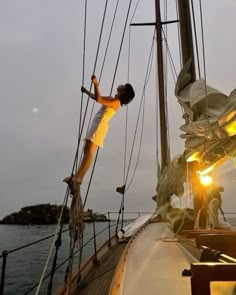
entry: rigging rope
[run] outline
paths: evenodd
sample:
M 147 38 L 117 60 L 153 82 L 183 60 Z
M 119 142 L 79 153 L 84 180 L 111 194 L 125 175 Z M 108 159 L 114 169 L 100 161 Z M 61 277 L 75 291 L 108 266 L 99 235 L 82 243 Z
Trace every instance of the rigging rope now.
M 129 25 L 129 35 L 128 50 L 128 76 L 127 80 L 129 83 L 130 77 L 129 79 L 130 75 L 130 50 L 131 34 L 131 26 L 130 27 Z M 131 25 L 131 24 L 136 13 L 136 11 L 138 7 L 140 0 L 137 0 L 137 2 L 132 15 L 130 22 L 130 24 Z
M 202 44 L 203 56 L 203 61 L 204 73 L 204 77 L 206 83 L 206 69 L 205 53 L 204 38 L 203 22 L 203 19 L 202 14 L 203 16 L 202 9 L 201 0 L 199 0 L 200 11 L 201 27 Z M 205 89 L 207 95 L 207 93 L 206 84 L 205 82 Z
M 58 229 L 61 222 L 63 211 L 66 206 L 68 201 L 69 191 L 69 187 L 67 187 L 66 193 L 65 195 L 64 202 L 59 219 L 56 230 L 54 238 L 47 258 L 39 283 L 36 291 L 36 295 L 37 295 L 40 289 L 43 279 L 44 276 L 49 262 L 55 242 L 56 237 L 58 233 Z M 88 97 L 82 125 L 81 127 L 81 122 L 80 120 L 79 127 L 79 132 L 78 140 L 75 157 L 71 175 L 72 176 L 75 169 L 76 166 L 77 168 L 78 157 L 79 143 L 80 145 L 81 136 L 84 125 L 85 118 L 87 111 L 88 103 L 89 99 Z M 99 40 L 98 45 L 95 62 L 94 66 L 94 70 L 95 72 L 98 56 L 98 54 L 100 46 L 105 15 L 106 11 L 107 3 L 108 0 L 106 0 L 105 9 L 104 9 L 102 26 L 100 32 Z M 86 28 L 86 24 L 84 26 L 84 45 L 83 62 L 83 64 L 85 60 L 85 48 Z M 85 0 L 85 24 L 87 17 L 86 18 L 87 13 L 87 0 Z M 74 212 L 76 216 L 78 212 Z M 84 74 L 83 75 L 82 81 L 84 78 Z M 84 68 L 84 63 L 82 67 Z M 84 70 L 84 69 L 83 69 L 83 74 L 84 73 Z M 78 203 L 78 199 L 77 197 L 77 201 Z M 49 285 L 49 289 L 50 291 L 50 287 Z M 81 108 L 82 110 L 82 105 Z
M 102 36 L 104 25 L 105 18 L 107 9 L 107 6 L 108 0 L 106 0 L 103 15 L 102 22 L 101 26 L 100 31 L 97 48 L 94 65 L 93 71 L 93 75 L 95 73 L 96 69 L 99 52 L 101 43 Z M 82 126 L 78 137 L 78 141 L 74 163 L 72 170 L 71 176 L 72 176 L 75 169 L 75 164 L 78 160 L 78 155 L 79 147 L 83 130 L 87 113 L 89 101 L 90 101 L 89 96 L 87 96 L 87 100 L 85 108 L 84 115 L 82 123 Z M 90 90 L 88 91 L 91 91 L 92 86 L 92 82 L 90 85 Z M 86 38 L 86 35 L 85 36 Z
M 84 20 L 84 27 L 83 44 L 83 53 L 82 70 L 82 85 L 84 85 L 85 77 L 85 60 L 86 54 L 85 56 L 86 50 L 86 40 L 87 22 L 87 0 L 85 0 L 84 15 L 85 15 Z M 83 108 L 83 95 L 84 93 L 82 91 L 81 96 L 81 101 L 80 112 L 79 121 L 78 136 L 79 138 L 79 134 L 82 132 L 81 127 L 82 112 Z M 76 168 L 77 170 L 77 167 Z
M 167 51 L 165 47 L 164 58 L 163 57 L 164 62 L 164 78 L 166 83 L 164 83 L 164 92 L 166 98 L 167 96 L 167 79 L 168 75 L 167 60 Z M 164 21 L 167 22 L 168 9 L 168 5 L 167 0 L 165 0 L 164 3 Z M 161 28 L 161 32 L 162 30 L 165 35 L 167 39 L 168 37 L 168 27 L 166 23 L 164 26 L 162 24 Z M 161 39 L 163 40 L 163 35 Z
M 123 183 L 125 183 L 126 167 L 127 149 L 128 128 L 128 116 L 129 106 L 127 106 L 126 111 L 125 129 L 125 142 L 124 155 L 124 159 L 123 176 Z M 130 64 L 131 56 L 130 58 L 131 48 L 131 26 L 129 26 L 129 30 L 128 47 L 128 63 L 127 61 L 128 67 L 127 80 L 129 84 L 130 78 Z M 130 23 L 131 24 L 136 13 L 137 7 L 138 9 L 138 5 L 140 1 L 141 0 L 138 0 L 135 7 L 134 11 L 131 18 Z
M 117 72 L 119 62 L 121 53 L 121 50 L 123 46 L 123 43 L 128 19 L 131 5 L 132 1 L 133 0 L 130 0 L 127 12 L 124 26 L 122 36 L 120 45 L 117 59 L 114 73 L 113 77 L 112 84 L 110 92 L 110 96 L 111 95 L 114 85 L 114 83 Z M 98 154 L 100 149 L 98 148 L 96 152 L 95 160 L 94 161 L 92 170 L 89 182 L 88 188 L 86 193 L 86 197 L 85 198 L 83 207 L 85 207 L 85 206 L 87 199 L 90 187 L 91 182 L 93 177 L 94 171 L 96 165 Z
M 129 106 L 127 106 L 126 110 L 125 129 L 125 138 L 124 143 L 125 141 L 124 148 L 124 155 L 123 172 L 123 183 L 125 183 L 126 167 L 127 150 L 128 134 L 128 122 Z M 130 80 L 130 66 L 131 54 L 130 56 L 131 50 L 131 26 L 129 26 L 129 30 L 128 45 L 128 59 L 127 64 L 128 66 L 127 79 L 128 84 Z M 135 7 L 131 18 L 130 23 L 131 24 L 136 13 L 137 8 L 140 0 L 138 0 Z M 124 209 L 122 212 L 122 223 L 121 227 L 123 227 L 124 212 L 123 214 Z M 124 208 L 124 201 L 123 199 L 122 209 L 123 207 Z M 117 219 L 119 219 L 119 214 L 118 217 Z
M 142 139 L 144 122 L 145 91 L 148 82 L 150 77 L 150 73 L 153 59 L 154 45 L 154 41 L 155 39 L 153 34 L 153 38 L 149 57 L 148 64 L 146 72 L 145 79 L 142 96 L 141 98 L 140 105 L 137 118 L 135 130 L 131 149 L 128 166 L 126 173 L 124 177 L 125 181 L 124 182 L 124 190 L 122 194 L 121 204 L 120 207 L 117 222 L 116 231 L 117 231 L 121 213 L 122 213 L 122 217 L 121 228 L 123 227 L 123 221 L 124 201 L 124 197 L 125 193 L 129 188 L 133 180 L 138 164 L 141 148 Z M 142 106 L 143 106 L 143 118 L 142 123 L 140 140 L 138 154 L 133 175 L 129 184 L 126 189 L 131 163 L 133 154 L 134 146 L 136 139 L 137 132 L 139 123 Z M 155 35 L 155 31 L 154 29 L 154 33 Z
M 204 82 L 205 88 L 205 94 L 207 97 L 207 83 L 206 68 L 205 51 L 204 38 L 203 21 L 202 3 L 202 2 L 203 1 L 199 0 L 200 13 L 201 27 L 202 44 L 203 58 L 203 64 L 204 74 L 204 78 L 205 84 Z M 210 130 L 210 124 L 208 112 L 206 112 L 207 119 L 208 123 L 208 129 L 209 127 L 208 133 L 209 131 L 208 136 L 209 136 L 211 131 Z M 206 110 L 208 110 L 208 102 L 206 99 Z M 204 145 L 204 151 L 205 149 L 205 143 Z
M 186 203 L 184 209 L 183 218 L 182 216 L 182 221 L 178 229 L 175 233 L 175 235 L 178 235 L 184 224 L 185 219 L 187 211 L 188 196 L 189 197 L 190 197 L 190 193 L 189 180 L 190 179 L 189 174 L 189 162 L 187 162 L 186 169 L 186 178 L 187 188 L 187 192 L 185 194 Z
M 180 25 L 178 21 L 177 25 L 178 29 L 178 39 L 179 51 L 179 55 L 180 67 L 181 69 L 183 65 L 182 58 L 182 50 L 181 46 L 180 37 L 181 36 L 180 33 Z M 176 2 L 176 14 L 178 17 L 179 13 L 178 0 L 174 1 Z
M 88 94 L 83 118 L 82 125 L 82 126 L 79 131 L 78 136 L 78 140 L 74 162 L 71 174 L 71 178 L 73 176 L 73 172 L 77 169 L 74 168 L 77 167 L 78 159 L 79 146 L 80 144 L 82 134 L 84 126 L 88 108 L 88 105 L 90 100 Z M 95 73 L 96 69 L 97 63 L 100 47 L 102 36 L 105 18 L 107 8 L 107 4 L 108 0 L 106 0 L 105 5 L 101 27 L 99 36 L 96 54 L 93 71 L 93 75 Z M 92 85 L 92 83 L 91 82 L 89 91 L 91 91 Z M 84 36 L 84 40 L 86 37 L 86 33 Z M 87 14 L 87 9 L 85 11 Z M 86 18 L 85 16 L 85 22 L 86 20 L 87 16 Z M 83 63 L 83 67 L 85 66 Z M 85 46 L 84 49 L 85 51 Z M 83 80 L 82 82 L 84 83 Z M 82 85 L 84 85 L 83 83 Z
M 142 120 L 141 133 L 139 146 L 137 159 L 136 162 L 134 171 L 130 181 L 128 185 L 127 186 L 126 191 L 128 190 L 131 185 L 134 178 L 135 174 L 138 164 L 141 148 L 142 138 L 143 134 L 144 120 L 145 100 L 145 93 L 146 87 L 149 81 L 152 67 L 153 62 L 154 48 L 154 41 L 155 39 L 153 34 L 153 41 L 152 41 L 150 53 L 146 73 L 144 85 L 142 95 L 140 106 L 140 110 L 138 114 L 137 122 L 136 127 L 138 127 L 139 119 L 141 111 L 141 106 L 143 103 L 143 115 Z M 126 176 L 126 183 L 127 183 L 129 171 L 130 167 L 131 159 L 130 160 L 128 170 Z M 134 147 L 135 140 L 137 128 L 136 128 L 132 147 Z
M 56 249 L 52 265 L 52 268 L 50 276 L 50 280 L 48 286 L 47 295 L 51 295 L 52 290 L 53 280 L 56 268 L 56 265 L 58 254 L 59 249 L 62 243 L 61 238 L 61 236 L 63 224 L 62 223 L 60 230 L 60 232 L 56 241 L 55 244 Z
M 168 111 L 167 98 L 168 91 L 167 89 L 168 85 L 167 81 L 169 80 L 167 79 L 168 75 L 167 61 L 168 55 L 168 50 L 169 49 L 165 48 L 165 56 L 163 66 L 163 70 L 164 88 L 164 100 L 165 114 L 166 114 L 165 118 L 166 122 L 165 122 L 167 129 L 167 153 L 168 161 L 170 161 L 170 136 L 168 131 L 169 129 Z M 161 33 L 162 47 L 164 47 L 163 44 L 163 38 L 164 40 L 163 33 L 166 37 L 166 40 L 168 36 L 168 32 L 167 25 L 166 26 L 165 24 L 164 29 L 162 25 L 161 28 Z M 168 9 L 167 0 L 165 0 L 164 3 L 164 21 L 167 21 Z
M 125 129 L 125 138 L 124 143 L 125 141 L 124 148 L 124 156 L 123 173 L 123 183 L 125 183 L 126 167 L 127 150 L 128 126 L 128 116 L 129 106 L 127 106 L 126 110 Z M 131 38 L 131 26 L 129 26 L 128 48 L 128 59 L 127 64 L 128 66 L 127 79 L 128 84 L 130 80 L 130 62 L 131 56 L 130 58 Z M 138 5 L 140 0 L 137 1 L 137 2 L 131 18 L 130 23 L 131 24 L 135 15 Z M 121 227 L 123 227 L 124 211 L 124 200 L 122 197 L 121 206 L 123 208 L 122 213 L 122 220 Z M 117 219 L 118 221 L 120 216 L 120 211 Z M 117 232 L 117 227 L 116 230 Z
M 71 227 L 70 236 L 71 240 L 70 241 L 70 258 L 68 266 L 68 279 L 69 277 L 68 283 L 67 294 L 70 294 L 70 291 L 72 274 L 74 250 L 77 239 L 80 244 L 83 243 L 83 232 L 84 228 L 83 219 L 83 210 L 84 206 L 82 203 L 80 192 L 77 196 L 73 196 L 71 204 L 70 215 L 70 223 Z M 95 73 L 101 42 L 104 25 L 105 18 L 107 9 L 108 0 L 106 0 L 103 15 L 98 42 L 95 60 L 93 73 Z M 89 101 L 89 97 L 88 95 L 86 106 L 84 113 L 83 123 L 81 129 L 81 131 L 79 135 L 77 149 L 76 153 L 75 162 L 78 160 L 78 154 L 79 146 L 84 125 L 88 107 Z M 79 260 L 79 270 L 81 266 L 82 253 L 80 253 Z M 92 82 L 90 86 L 90 90 L 91 92 Z M 73 174 L 74 168 L 72 171 L 72 176 Z M 85 51 L 85 46 L 84 49 Z
M 173 77 L 174 82 L 176 82 L 177 78 L 177 73 L 176 66 L 175 66 L 173 58 L 168 44 L 167 37 L 166 38 L 165 33 L 166 32 L 162 31 L 163 35 L 163 40 L 165 41 L 167 53 L 169 58 L 169 61 Z
M 200 61 L 199 55 L 198 42 L 197 34 L 196 25 L 195 17 L 194 8 L 193 0 L 191 0 L 192 14 L 194 29 L 195 40 L 196 50 L 197 58 L 198 66 L 199 80 L 201 77 Z
M 128 19 L 131 6 L 132 0 L 130 0 L 127 13 L 126 16 L 125 24 L 124 26 L 121 42 L 118 54 L 118 56 L 116 64 L 114 73 L 113 78 L 112 84 L 110 92 L 111 95 L 114 86 L 114 82 L 116 77 L 119 61 L 120 60 L 121 50 L 123 46 L 123 43 L 126 30 L 127 24 Z
M 61 222 L 64 209 L 66 206 L 68 199 L 69 192 L 69 188 L 67 186 L 66 197 L 65 196 L 64 201 L 61 212 L 60 213 L 59 219 L 56 228 L 54 236 L 49 252 L 44 268 L 41 275 L 35 295 L 38 295 L 43 279 L 49 262 L 51 256 L 56 240 L 58 234 L 61 234 L 61 230 L 60 232 L 59 229 Z
M 112 33 L 114 25 L 114 24 L 116 17 L 118 6 L 120 0 L 117 0 L 113 16 L 112 23 L 110 29 L 109 35 L 106 47 L 105 52 L 103 59 L 102 65 L 98 81 L 100 83 L 102 76 L 105 63 L 109 47 Z M 88 122 L 87 131 L 88 132 L 90 124 L 91 124 L 92 117 L 94 109 L 95 103 L 95 101 L 93 101 L 92 109 L 91 110 L 90 117 Z M 82 154 L 81 157 L 82 159 Z

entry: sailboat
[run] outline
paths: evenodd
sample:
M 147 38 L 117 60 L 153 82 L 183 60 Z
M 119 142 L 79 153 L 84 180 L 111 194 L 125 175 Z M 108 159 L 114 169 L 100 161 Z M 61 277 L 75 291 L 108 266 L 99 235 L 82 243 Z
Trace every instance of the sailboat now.
M 176 19 L 162 21 L 160 0 L 155 0 L 155 6 L 156 22 L 132 25 L 146 25 L 155 27 L 157 44 L 158 86 L 161 160 L 158 171 L 156 193 L 153 198 L 154 204 L 153 213 L 145 217 L 141 217 L 128 226 L 124 226 L 112 237 L 98 249 L 94 255 L 69 276 L 68 280 L 57 290 L 55 294 L 108 294 L 112 295 L 117 294 L 130 295 L 151 294 L 234 294 L 236 281 L 236 253 L 235 249 L 236 241 L 236 233 L 228 223 L 219 220 L 218 215 L 221 208 L 221 195 L 223 188 L 212 184 L 209 175 L 226 161 L 236 156 L 236 92 L 232 91 L 229 97 L 215 88 L 207 85 L 206 78 L 197 77 L 196 68 L 196 50 L 193 45 L 193 26 L 194 22 L 191 18 L 191 5 L 190 0 L 178 0 L 178 15 Z M 168 94 L 165 89 L 164 68 L 165 67 L 163 49 L 167 43 L 165 27 L 179 25 L 181 38 L 182 65 L 173 91 L 183 111 L 182 137 L 185 142 L 185 148 L 181 154 L 176 156 L 171 160 L 168 136 L 168 121 L 166 99 Z M 192 208 L 173 208 L 172 196 L 176 195 L 180 199 L 184 193 L 189 195 L 193 204 Z M 203 186 L 200 181 L 208 181 L 207 186 Z
M 115 240 L 112 251 L 116 250 L 120 241 L 130 238 L 120 257 L 111 283 L 107 289 L 96 287 L 81 289 L 75 286 L 75 294 L 108 294 L 112 295 L 149 294 L 235 294 L 236 282 L 236 232 L 229 223 L 219 220 L 219 214 L 221 207 L 223 187 L 213 184 L 210 174 L 228 160 L 234 158 L 236 154 L 236 91 L 232 90 L 229 96 L 208 85 L 205 78 L 201 77 L 200 70 L 197 79 L 196 54 L 199 55 L 198 49 L 194 48 L 192 27 L 196 25 L 190 16 L 194 16 L 193 3 L 188 0 L 178 0 L 178 16 L 176 20 L 162 21 L 160 0 L 155 0 L 156 22 L 149 25 L 154 25 L 156 29 L 157 49 L 158 78 L 161 154 L 161 160 L 157 183 L 156 194 L 153 199 L 156 203 L 156 209 L 147 219 L 143 218 L 143 222 L 139 220 L 128 227 L 124 227 Z M 182 68 L 178 75 L 174 92 L 183 112 L 183 125 L 179 128 L 185 133 L 181 136 L 185 142 L 185 148 L 182 154 L 175 156 L 171 161 L 169 149 L 166 98 L 164 72 L 163 50 L 166 39 L 164 27 L 177 23 L 179 27 L 181 36 Z M 172 202 L 172 195 L 180 197 L 186 192 L 191 195 L 193 208 L 174 208 Z M 148 25 L 138 23 L 133 25 Z

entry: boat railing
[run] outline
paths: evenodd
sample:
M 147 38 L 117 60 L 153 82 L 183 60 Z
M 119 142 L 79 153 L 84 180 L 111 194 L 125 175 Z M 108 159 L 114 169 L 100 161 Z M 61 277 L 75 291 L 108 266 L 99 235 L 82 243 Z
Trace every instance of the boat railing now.
M 69 260 L 80 252 L 91 243 L 93 243 L 93 253 L 90 255 L 94 257 L 93 262 L 96 263 L 97 261 L 98 248 L 97 247 L 98 241 L 98 237 L 102 235 L 106 230 L 108 235 L 106 240 L 109 246 L 111 246 L 112 235 L 116 235 L 118 231 L 119 226 L 123 226 L 124 220 L 131 222 L 138 217 L 144 214 L 150 213 L 151 212 L 133 211 L 129 211 L 123 212 L 124 219 L 116 221 L 115 216 L 120 216 L 119 212 L 111 211 L 104 214 L 108 219 L 102 221 L 108 223 L 108 225 L 97 233 L 96 222 L 95 218 L 89 221 L 93 223 L 93 229 L 92 236 L 79 247 L 73 254 L 57 265 L 54 271 L 50 272 L 44 276 L 43 281 L 49 278 L 54 276 L 54 273 L 64 265 L 69 262 Z M 6 272 L 8 257 L 13 253 L 18 252 L 26 248 L 31 247 L 44 241 L 53 238 L 54 234 L 50 235 L 30 243 L 21 246 L 11 250 L 3 250 L 0 256 L 0 260 L 2 260 L 1 274 L 0 289 L 0 295 L 4 295 L 4 290 L 6 278 Z M 24 294 L 28 294 L 38 287 L 38 283 L 26 290 Z M 57 233 L 57 236 L 64 234 L 71 229 L 67 228 Z M 129 217 L 134 216 L 133 219 Z M 57 241 L 55 243 L 55 248 L 56 246 Z M 49 292 L 46 294 L 50 294 Z

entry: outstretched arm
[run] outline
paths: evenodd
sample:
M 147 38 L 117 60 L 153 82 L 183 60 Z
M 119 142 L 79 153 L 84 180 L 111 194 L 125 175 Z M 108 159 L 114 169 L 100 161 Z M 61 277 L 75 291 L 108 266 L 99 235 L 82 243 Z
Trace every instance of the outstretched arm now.
M 90 97 L 95 100 L 95 95 L 91 92 L 87 90 L 83 85 L 81 88 L 81 92 L 85 93 L 86 94 Z
M 90 97 L 98 102 L 99 102 L 100 98 L 101 98 L 101 94 L 98 86 L 98 82 L 96 76 L 94 75 L 92 75 L 91 79 L 94 86 L 94 93 L 96 94 L 94 94 L 86 89 L 83 85 L 81 88 L 81 92 L 85 93 L 86 94 Z
M 91 78 L 92 84 L 93 82 L 94 88 L 95 100 L 98 102 L 101 97 L 102 97 L 100 92 L 97 79 L 95 75 L 92 75 Z
M 95 75 L 92 75 L 91 79 L 94 86 L 95 98 L 96 101 L 101 104 L 105 106 L 109 106 L 116 110 L 119 108 L 120 104 L 120 100 L 116 98 L 114 99 L 111 97 L 105 97 L 101 96 L 100 89 L 99 91 L 98 83 L 97 79 Z

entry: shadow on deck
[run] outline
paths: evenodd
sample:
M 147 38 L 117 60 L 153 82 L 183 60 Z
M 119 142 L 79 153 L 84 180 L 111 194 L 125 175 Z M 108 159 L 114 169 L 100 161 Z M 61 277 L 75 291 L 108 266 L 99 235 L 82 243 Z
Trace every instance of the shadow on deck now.
M 82 281 L 79 285 L 79 288 L 72 295 L 108 295 L 110 285 L 116 268 L 118 262 L 127 243 L 118 243 L 117 245 L 108 250 L 108 252 L 104 256 L 99 262 L 97 266 L 96 264 L 93 269 Z

